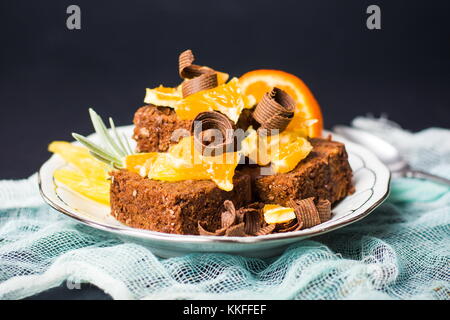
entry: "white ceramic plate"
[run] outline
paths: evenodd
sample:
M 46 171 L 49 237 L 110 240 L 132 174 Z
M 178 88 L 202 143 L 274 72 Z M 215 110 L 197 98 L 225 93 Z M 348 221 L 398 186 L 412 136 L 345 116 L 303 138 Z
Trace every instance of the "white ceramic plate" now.
M 300 240 L 325 233 L 347 225 L 365 217 L 387 197 L 389 191 L 390 171 L 371 152 L 359 145 L 352 143 L 337 135 L 333 134 L 333 139 L 344 142 L 349 156 L 349 161 L 354 173 L 355 193 L 339 202 L 332 210 L 333 216 L 331 220 L 311 228 L 294 232 L 282 233 L 253 237 L 224 237 L 168 234 L 133 228 L 123 225 L 111 216 L 109 207 L 101 205 L 57 184 L 53 178 L 54 171 L 68 165 L 60 156 L 53 155 L 39 170 L 39 187 L 44 200 L 52 207 L 62 213 L 78 221 L 94 228 L 113 233 L 124 239 L 142 244 L 149 248 L 157 255 L 163 257 L 170 257 L 195 252 L 220 252 L 259 257 L 267 257 L 279 254 L 289 245 Z M 131 138 L 132 126 L 117 128 L 124 133 Z M 95 140 L 95 134 L 90 137 Z

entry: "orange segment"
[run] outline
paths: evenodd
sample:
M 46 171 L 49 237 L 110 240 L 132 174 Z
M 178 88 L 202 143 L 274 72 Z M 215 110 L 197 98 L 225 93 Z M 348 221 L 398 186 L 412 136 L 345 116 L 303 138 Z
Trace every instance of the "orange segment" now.
M 140 173 L 142 168 L 149 159 L 155 158 L 158 154 L 159 153 L 153 152 L 151 153 L 142 153 L 134 154 L 126 156 L 125 161 L 124 159 L 125 168 L 130 171 L 137 173 Z
M 168 153 L 159 153 L 154 157 L 150 157 L 145 164 L 146 175 L 151 179 L 163 181 L 202 180 L 213 180 L 222 190 L 230 191 L 234 188 L 232 180 L 235 169 L 239 161 L 239 157 L 238 153 L 229 153 L 214 157 L 203 157 L 200 153 L 195 150 L 194 145 L 193 136 L 180 139 L 179 143 L 170 147 Z
M 275 204 L 266 204 L 263 208 L 264 220 L 269 224 L 283 223 L 287 222 L 296 218 L 296 216 L 293 208 L 289 208 L 280 206 Z
M 64 160 L 73 166 L 73 169 L 59 169 L 54 172 L 54 176 L 57 181 L 63 184 L 72 190 L 79 193 L 84 196 L 100 203 L 109 205 L 109 197 L 110 183 L 107 179 L 108 166 L 94 158 L 85 147 L 77 146 L 67 142 L 59 141 L 54 141 L 49 146 L 49 151 L 61 156 Z
M 181 84 L 175 88 L 169 87 L 165 87 L 161 85 L 159 87 L 151 89 L 147 88 L 146 91 L 146 95 L 144 99 L 144 103 L 152 104 L 158 106 L 166 106 L 174 108 L 179 101 L 183 99 L 182 95 Z M 229 77 L 228 73 L 217 72 L 218 84 L 220 85 L 225 84 Z
M 180 87 L 176 88 L 164 87 L 161 84 L 159 87 L 151 89 L 147 88 L 146 91 L 146 95 L 144 99 L 144 103 L 152 104 L 158 106 L 165 106 L 174 107 L 178 101 L 182 99 L 182 95 Z
M 267 137 L 256 134 L 258 133 L 251 126 L 247 131 L 247 136 L 242 142 L 242 153 L 254 162 L 262 166 L 264 166 L 271 163 L 272 168 L 275 173 L 283 173 L 288 172 L 294 169 L 300 161 L 304 159 L 311 152 L 312 147 L 308 140 L 306 140 L 300 131 L 284 131 L 277 135 Z
M 229 74 L 222 72 L 220 72 L 216 71 L 217 75 L 218 85 L 220 85 L 226 83 L 229 78 Z
M 109 168 L 106 164 L 94 158 L 89 152 L 87 148 L 80 146 L 75 145 L 68 142 L 60 141 L 54 141 L 49 145 L 48 150 L 53 153 L 57 154 L 63 158 L 67 162 L 74 166 L 78 170 L 82 172 L 85 176 L 93 179 L 97 179 L 101 180 L 106 178 Z
M 311 92 L 301 79 L 291 74 L 277 70 L 266 70 L 262 69 L 249 72 L 240 77 L 239 81 L 244 95 L 253 95 L 258 102 L 265 93 L 275 87 L 279 88 L 286 91 L 290 95 L 298 102 L 294 117 L 286 130 L 292 130 L 303 129 L 307 127 L 309 136 L 314 137 L 320 137 L 322 133 L 323 125 L 322 113 L 319 105 Z M 317 122 L 313 124 L 303 122 L 309 119 L 317 119 Z
M 54 176 L 57 181 L 63 184 L 72 190 L 90 199 L 103 204 L 109 205 L 110 197 L 110 183 L 107 179 L 100 180 L 96 180 L 90 179 L 81 173 L 76 171 L 64 169 L 59 169 L 54 172 Z
M 252 162 L 262 166 L 264 166 L 270 163 L 271 159 L 270 160 L 269 148 L 267 139 L 262 138 L 251 125 L 246 132 L 247 137 L 242 141 L 241 149 L 243 154 L 249 158 Z
M 304 159 L 310 153 L 313 148 L 309 141 L 299 136 L 296 140 L 288 143 L 279 143 L 277 147 L 270 146 L 276 150 L 272 150 L 271 163 L 272 168 L 274 172 L 279 173 L 285 173 L 290 171 L 294 169 L 300 161 Z
M 237 78 L 233 78 L 228 83 L 224 83 L 215 88 L 198 92 L 183 99 L 179 88 L 167 88 L 162 86 L 152 89 L 147 89 L 144 102 L 153 104 L 159 106 L 168 106 L 174 108 L 178 117 L 182 120 L 193 120 L 200 112 L 217 110 L 228 116 L 232 121 L 237 122 L 240 114 L 244 108 L 250 108 L 255 104 L 255 100 L 253 96 L 249 96 L 243 95 Z
M 238 119 L 241 112 L 244 108 L 250 108 L 255 102 L 254 98 L 243 95 L 237 78 L 234 78 L 226 84 L 222 84 L 215 88 L 198 92 L 187 97 L 179 101 L 174 107 L 178 117 L 184 120 L 193 120 L 200 112 L 217 110 L 228 116 L 232 121 L 237 122 Z

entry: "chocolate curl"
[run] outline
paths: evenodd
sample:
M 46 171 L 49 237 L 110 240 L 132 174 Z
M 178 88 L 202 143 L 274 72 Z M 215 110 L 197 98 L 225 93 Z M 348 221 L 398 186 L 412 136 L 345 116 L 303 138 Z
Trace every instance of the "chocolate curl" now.
M 295 231 L 296 231 L 300 230 L 303 225 L 303 222 L 298 220 L 299 219 L 294 219 L 289 222 L 276 225 L 276 231 L 280 233 Z
M 201 66 L 193 64 L 195 58 L 191 50 L 189 49 L 182 52 L 179 56 L 179 74 L 181 78 L 186 79 L 191 79 L 199 76 L 206 73 L 210 72 L 214 73 L 215 71 L 210 68 L 205 66 Z
M 275 87 L 269 92 L 265 93 L 262 99 L 257 105 L 253 114 L 253 118 L 260 124 L 262 129 L 266 129 L 269 131 L 268 135 L 270 135 L 270 131 L 273 130 L 283 131 L 288 125 L 293 118 L 296 102 L 291 96 L 284 91 L 276 87 Z
M 201 66 L 193 64 L 195 59 L 193 54 L 191 50 L 186 50 L 180 54 L 179 59 L 179 74 L 181 78 L 186 79 L 182 84 L 182 90 L 183 98 L 193 94 L 200 91 L 214 88 L 218 86 L 218 81 L 216 72 L 212 69 L 205 66 Z
M 223 211 L 221 215 L 221 228 L 228 228 L 233 225 L 236 221 L 237 216 L 236 215 L 236 210 L 232 201 L 228 200 L 225 200 L 224 205 L 226 211 Z
M 245 227 L 243 222 L 236 225 L 230 227 L 226 230 L 225 235 L 226 236 L 245 236 Z
M 260 235 L 266 235 L 272 233 L 275 229 L 275 224 L 269 224 L 266 226 L 261 228 L 255 235 L 259 236 Z
M 303 226 L 303 222 L 301 214 L 298 210 L 295 210 L 297 206 L 297 205 L 294 200 L 289 200 L 288 202 L 288 206 L 295 209 L 294 210 L 295 215 L 296 213 L 296 219 L 290 221 L 286 223 L 284 223 L 277 225 L 277 232 L 281 232 L 279 233 L 285 232 L 296 231 L 300 230 Z
M 189 80 L 185 80 L 182 84 L 182 92 L 183 98 L 198 92 L 201 91 L 214 88 L 218 86 L 217 73 L 206 73 L 199 76 Z
M 200 221 L 198 223 L 198 230 L 200 235 L 213 236 L 220 236 L 225 234 L 226 229 L 219 229 L 214 232 L 210 232 L 205 229 L 202 225 Z
M 245 233 L 248 235 L 254 235 L 261 229 L 262 219 L 261 210 L 253 208 L 246 208 L 238 210 L 243 213 L 243 214 L 245 226 Z
M 294 211 L 298 217 L 300 216 L 303 223 L 303 228 L 310 228 L 321 223 L 318 211 L 314 203 L 314 197 L 309 198 L 298 201 L 293 201 L 289 203 L 294 209 Z
M 316 205 L 317 210 L 319 214 L 319 216 L 321 223 L 325 222 L 331 219 L 331 203 L 330 201 L 325 199 L 320 199 Z
M 216 111 L 211 112 L 203 112 L 197 115 L 191 125 L 191 134 L 194 138 L 194 145 L 196 149 L 204 155 L 211 156 L 217 156 L 227 152 L 234 152 L 240 149 L 239 141 L 234 137 L 235 124 L 225 115 Z

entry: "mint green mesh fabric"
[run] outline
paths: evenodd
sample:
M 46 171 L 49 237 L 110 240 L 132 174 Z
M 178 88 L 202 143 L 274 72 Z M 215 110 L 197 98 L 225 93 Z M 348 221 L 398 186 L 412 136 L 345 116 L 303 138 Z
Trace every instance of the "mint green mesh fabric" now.
M 102 233 L 72 221 L 43 204 L 37 191 L 36 177 L 17 181 L 0 181 L 0 299 L 20 299 L 64 283 L 75 290 L 79 282 L 89 282 L 99 287 L 116 299 L 372 299 L 450 299 L 450 188 L 429 182 L 407 179 L 392 180 L 392 191 L 388 200 L 365 219 L 349 226 L 319 237 L 297 243 L 285 251 L 281 256 L 267 260 L 253 259 L 221 254 L 195 254 L 169 259 L 156 258 L 147 248 L 131 243 L 123 243 L 109 234 Z M 353 125 L 370 130 L 396 144 L 416 167 L 450 177 L 450 130 L 430 129 L 414 134 L 405 131 L 383 119 L 357 118 Z

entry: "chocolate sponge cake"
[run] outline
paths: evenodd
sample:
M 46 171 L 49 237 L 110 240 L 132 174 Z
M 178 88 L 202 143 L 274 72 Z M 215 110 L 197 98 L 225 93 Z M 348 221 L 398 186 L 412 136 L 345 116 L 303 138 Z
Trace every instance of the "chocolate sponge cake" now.
M 120 221 L 130 226 L 140 228 L 169 233 L 186 234 L 198 234 L 197 226 L 199 221 L 212 230 L 217 229 L 220 223 L 220 208 L 225 200 L 231 200 L 237 208 L 254 201 L 260 201 L 266 203 L 274 203 L 287 206 L 290 199 L 297 200 L 313 197 L 317 199 L 328 199 L 332 204 L 353 192 L 352 172 L 348 162 L 345 147 L 342 143 L 316 138 L 310 140 L 313 146 L 313 151 L 290 172 L 264 176 L 259 175 L 259 167 L 246 167 L 234 176 L 234 191 L 228 192 L 219 189 L 214 182 L 203 180 L 189 180 L 177 182 L 163 182 L 144 178 L 137 174 L 125 170 L 112 172 L 113 177 L 111 187 L 111 202 L 112 214 Z
M 192 120 L 180 120 L 173 109 L 169 107 L 159 107 L 152 105 L 147 105 L 138 109 L 134 116 L 133 123 L 134 121 L 135 126 L 133 138 L 137 143 L 137 148 L 136 152 L 166 152 L 170 145 L 174 144 L 178 141 L 171 136 L 176 129 L 185 129 L 188 134 Z M 236 126 L 245 130 L 252 124 L 251 111 L 250 109 L 244 109 L 241 114 Z
M 203 223 L 212 229 L 217 229 L 220 224 L 220 208 L 225 200 L 231 200 L 237 208 L 251 202 L 251 182 L 249 176 L 237 173 L 233 179 L 234 187 L 232 191 L 228 192 L 220 189 L 212 180 L 187 180 L 176 182 L 163 182 L 144 178 L 135 173 L 124 170 L 112 172 L 111 195 L 111 213 L 118 220 L 128 226 L 162 232 L 180 234 L 198 234 L 198 222 Z
M 300 161 L 296 168 L 289 172 L 263 176 L 259 175 L 260 168 L 252 168 L 248 167 L 243 170 L 253 177 L 254 196 L 259 200 L 266 203 L 276 203 L 282 205 L 288 205 L 289 200 L 296 200 L 314 197 L 317 199 L 328 199 L 332 204 L 354 192 L 354 188 L 352 182 L 352 171 L 348 162 L 348 158 L 344 144 L 337 142 L 324 139 L 314 138 L 309 140 L 314 148 L 304 160 Z
M 172 139 L 173 132 L 178 129 L 184 129 L 189 130 L 192 120 L 180 120 L 173 109 L 168 107 L 157 107 L 153 105 L 147 105 L 138 109 L 133 120 L 135 126 L 133 138 L 137 143 L 137 148 L 136 152 L 166 152 L 171 144 L 178 142 Z

